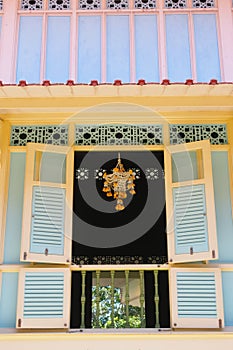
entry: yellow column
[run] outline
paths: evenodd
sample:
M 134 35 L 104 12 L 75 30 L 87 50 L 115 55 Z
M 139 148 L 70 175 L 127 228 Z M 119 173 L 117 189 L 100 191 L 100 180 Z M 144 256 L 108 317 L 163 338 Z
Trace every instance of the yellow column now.
M 233 119 L 232 119 L 227 122 L 227 131 L 229 148 L 228 157 L 229 171 L 230 185 L 231 197 L 232 215 L 233 217 Z
M 8 148 L 10 140 L 10 126 L 9 122 L 0 120 L 0 264 L 2 263 L 3 259 L 4 236 L 7 205 L 8 186 L 9 170 L 9 152 Z

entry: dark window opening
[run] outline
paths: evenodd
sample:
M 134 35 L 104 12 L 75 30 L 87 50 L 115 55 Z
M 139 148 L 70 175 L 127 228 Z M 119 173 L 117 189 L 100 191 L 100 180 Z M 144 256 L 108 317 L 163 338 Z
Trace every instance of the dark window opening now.
M 76 151 L 74 163 L 74 206 L 72 256 L 73 263 L 79 265 L 89 265 L 150 264 L 163 264 L 167 262 L 167 243 L 165 229 L 166 224 L 165 213 L 164 158 L 163 151 L 148 152 L 150 151 L 121 152 L 120 156 L 125 169 L 133 169 L 135 174 L 135 185 L 136 195 L 127 197 L 125 204 L 125 209 L 118 213 L 115 209 L 115 201 L 107 196 L 102 190 L 104 181 L 102 177 L 104 172 L 110 173 L 117 163 L 118 152 L 80 152 Z M 114 278 L 110 271 L 100 271 L 100 278 L 98 282 L 96 272 L 85 271 L 85 266 L 83 266 L 83 272 L 72 272 L 71 321 L 71 328 L 170 328 L 169 298 L 168 287 L 168 271 L 157 271 L 157 278 L 155 271 L 144 271 L 140 278 L 140 271 L 129 271 L 129 281 L 125 281 L 125 271 L 114 271 Z M 141 289 L 143 284 L 143 295 Z
M 71 329 L 90 328 L 97 328 L 101 329 L 116 328 L 170 328 L 170 322 L 169 298 L 168 289 L 168 271 L 158 271 L 158 293 L 156 294 L 154 271 L 144 271 L 143 288 L 144 294 L 142 306 L 140 303 L 141 292 L 140 287 L 140 281 L 137 277 L 139 271 L 129 271 L 128 298 L 128 307 L 126 302 L 127 294 L 126 284 L 124 282 L 124 271 L 115 271 L 113 294 L 112 292 L 110 272 L 102 271 L 102 279 L 100 279 L 100 285 L 97 291 L 95 272 L 86 272 L 85 277 L 85 288 L 83 296 L 82 281 L 82 273 L 77 271 L 72 273 L 71 311 Z M 83 300 L 82 297 L 85 297 L 84 307 L 82 307 Z M 157 306 L 154 298 L 157 297 Z M 127 307 L 128 309 L 128 318 L 127 315 Z
M 110 173 L 117 163 L 117 152 L 80 152 L 76 151 L 74 165 L 74 207 L 72 257 L 73 263 L 78 265 L 91 264 L 163 264 L 167 262 L 167 243 L 165 229 L 166 224 L 165 213 L 164 164 L 163 151 L 157 151 L 121 152 L 121 158 L 125 169 L 133 169 L 138 175 L 135 180 L 135 186 L 136 194 L 132 197 L 129 193 L 125 203 L 125 209 L 120 212 L 115 211 L 115 201 L 102 192 L 103 184 L 99 171 Z

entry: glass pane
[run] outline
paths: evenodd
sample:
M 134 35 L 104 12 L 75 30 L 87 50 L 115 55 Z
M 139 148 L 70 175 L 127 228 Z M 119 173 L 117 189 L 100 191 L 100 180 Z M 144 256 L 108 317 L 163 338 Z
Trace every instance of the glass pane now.
M 65 183 L 66 181 L 66 154 L 62 154 L 47 152 L 36 152 L 35 166 L 34 171 L 34 180 L 37 181 L 56 183 Z
M 78 23 L 78 81 L 82 83 L 89 83 L 90 81 L 95 79 L 99 81 L 101 80 L 101 16 L 79 16 Z
M 130 82 L 130 65 L 129 58 L 130 54 L 129 23 L 129 16 L 123 16 L 119 15 L 115 16 L 108 15 L 106 19 L 107 31 L 107 82 L 112 82 L 116 79 L 120 79 L 123 82 Z
M 215 14 L 193 14 L 195 43 L 196 59 L 197 81 L 206 82 L 214 78 L 221 81 L 220 66 L 219 57 L 218 40 L 217 33 L 216 18 Z
M 47 45 L 46 66 L 46 79 L 50 80 L 54 83 L 61 82 L 66 82 L 69 77 L 70 50 L 70 18 L 67 16 L 58 16 L 54 17 L 49 15 L 48 20 Z
M 136 70 L 136 81 L 140 79 L 144 79 L 149 82 L 156 82 L 160 81 L 159 75 L 158 52 L 158 42 L 157 19 L 157 15 L 135 15 L 134 19 L 135 23 L 135 34 Z
M 26 80 L 29 83 L 36 83 L 40 81 L 40 57 L 42 38 L 42 16 L 20 16 L 19 30 L 18 49 L 17 59 L 16 80 L 17 82 L 22 79 Z
M 168 76 L 171 81 L 175 82 L 184 81 L 192 76 L 191 69 L 191 64 L 189 46 L 189 38 L 188 19 L 188 15 L 176 14 L 177 15 L 171 14 L 173 15 L 166 15 L 166 44 L 167 52 L 168 72 Z
M 172 182 L 179 182 L 195 180 L 203 178 L 203 158 L 201 149 L 196 151 L 185 152 L 181 152 L 172 154 Z

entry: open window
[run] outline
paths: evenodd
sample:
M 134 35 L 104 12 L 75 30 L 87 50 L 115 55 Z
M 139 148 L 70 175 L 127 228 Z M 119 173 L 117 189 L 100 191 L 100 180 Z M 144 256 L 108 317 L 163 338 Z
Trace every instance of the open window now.
M 209 140 L 197 142 L 172 146 L 168 146 L 165 153 L 165 174 L 166 198 L 167 236 L 169 262 L 173 263 L 217 259 L 218 257 L 215 210 L 210 147 Z
M 171 268 L 170 273 L 170 288 L 171 310 L 172 328 L 224 328 L 223 304 L 221 278 L 221 273 L 220 269 L 200 268 Z
M 67 147 L 28 143 L 27 147 L 24 198 L 21 250 L 21 261 L 45 262 L 54 263 L 70 263 L 71 253 L 72 231 L 72 207 L 73 185 L 73 150 Z
M 17 316 L 16 328 L 20 329 L 27 328 L 69 328 L 70 299 L 71 277 L 71 271 L 67 268 L 59 268 L 55 269 L 41 268 L 32 269 L 28 268 L 26 269 L 22 269 L 19 274 Z
M 66 264 L 71 262 L 71 244 L 72 240 L 74 156 L 73 150 L 65 147 L 37 144 L 27 144 L 27 151 L 21 255 L 21 261 L 56 263 Z M 166 147 L 165 156 L 165 176 L 168 253 L 168 260 L 172 263 L 197 261 L 214 259 L 218 257 L 210 146 L 208 140 L 194 143 Z M 68 328 L 69 324 L 70 282 L 71 278 L 69 269 L 60 269 L 38 268 L 36 269 L 24 269 L 20 272 L 17 317 L 17 328 Z M 218 269 L 186 268 L 180 269 L 170 266 L 170 294 L 172 313 L 172 327 L 189 328 L 223 328 L 222 299 L 220 273 Z M 85 285 L 80 278 L 79 272 L 73 272 L 72 285 L 72 292 L 77 300 L 77 289 L 80 297 L 77 302 L 81 317 L 86 306 L 84 301 Z M 89 213 L 79 199 L 76 191 L 75 200 L 78 208 L 82 208 L 85 214 Z M 73 328 L 80 327 L 81 320 L 72 320 L 75 313 L 72 306 L 71 317 Z M 149 289 L 151 294 L 151 287 L 156 285 L 155 281 L 145 283 L 145 291 Z M 155 298 L 149 303 L 146 295 L 146 309 L 152 309 Z M 89 285 L 89 310 L 91 310 L 91 279 Z M 150 214 L 155 209 L 154 202 L 155 196 L 152 196 Z M 147 320 L 148 325 L 153 326 L 159 322 Z M 161 167 L 161 178 L 160 188 L 163 183 L 163 170 Z M 149 195 L 153 188 L 152 183 L 148 188 Z M 95 219 L 94 215 L 87 215 L 89 219 Z M 77 226 L 77 234 L 80 234 L 80 226 Z M 80 255 L 80 245 L 76 251 Z M 89 174 L 95 174 L 94 168 Z M 126 245 L 126 254 L 130 253 Z M 88 187 L 88 182 L 81 182 Z M 78 288 L 73 288 L 76 282 Z M 167 310 L 169 304 L 167 295 Z M 143 190 L 138 192 L 143 194 Z M 150 169 L 149 165 L 145 167 Z

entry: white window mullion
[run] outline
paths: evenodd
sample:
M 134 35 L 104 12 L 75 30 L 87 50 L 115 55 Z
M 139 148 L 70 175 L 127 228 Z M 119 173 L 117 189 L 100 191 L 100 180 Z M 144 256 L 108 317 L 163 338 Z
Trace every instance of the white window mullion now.
M 75 81 L 76 81 L 77 73 L 77 52 L 78 54 L 77 46 L 78 42 L 77 33 L 77 22 L 76 7 L 77 1 L 75 0 L 71 0 L 71 7 L 72 13 L 70 19 L 71 17 L 70 38 L 70 60 L 69 79 Z
M 135 82 L 136 78 L 136 65 L 135 59 L 136 61 L 135 48 L 135 36 L 134 17 L 134 13 L 131 11 L 129 15 L 129 24 L 130 42 L 130 82 Z M 131 0 L 129 1 L 130 9 L 132 9 L 134 5 L 134 0 Z
M 106 45 L 107 41 L 106 20 L 106 12 L 102 12 L 101 17 L 101 82 L 104 83 L 106 82 L 107 74 L 107 49 Z M 103 0 L 102 3 L 102 9 L 106 9 L 106 1 L 108 0 Z
M 166 39 L 165 20 L 165 14 L 163 10 L 163 1 L 158 1 L 157 4 L 159 12 L 158 13 L 158 44 L 159 58 L 160 76 L 160 80 L 167 79 L 168 75 L 167 65 L 166 46 Z
M 195 44 L 194 35 L 194 31 L 193 16 L 191 11 L 189 11 L 188 16 L 189 29 L 190 53 L 191 65 L 192 77 L 189 78 L 191 78 L 195 81 L 197 81 L 196 61 Z
M 46 51 L 47 35 L 47 31 L 48 21 L 47 14 L 45 13 L 43 14 L 42 29 L 42 37 L 41 54 L 41 62 L 40 77 L 40 81 L 43 82 L 45 78 L 46 64 Z

